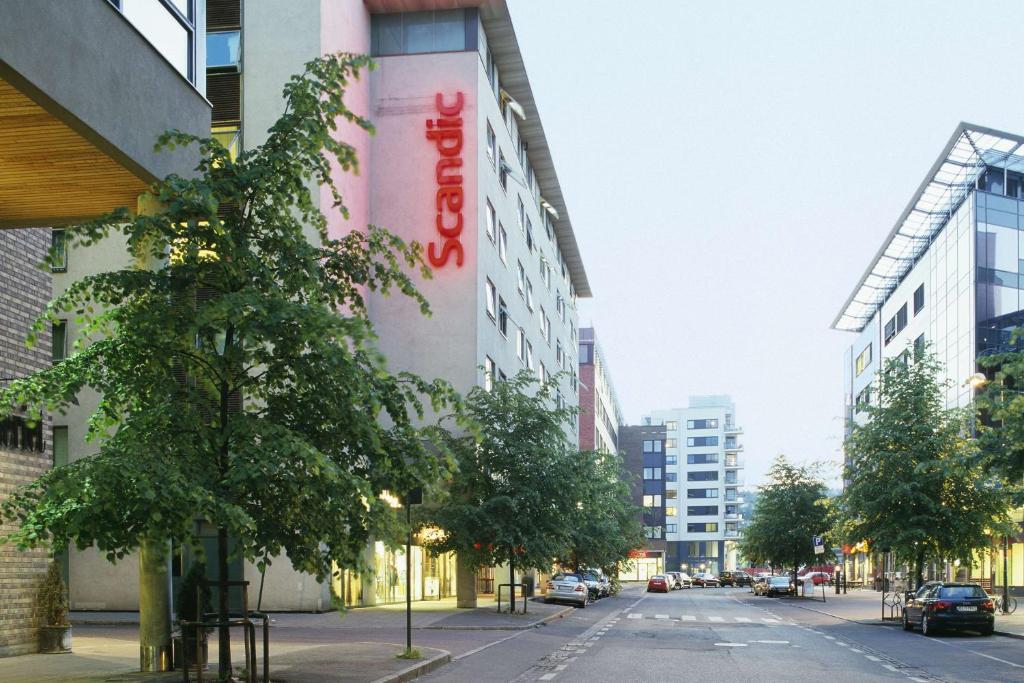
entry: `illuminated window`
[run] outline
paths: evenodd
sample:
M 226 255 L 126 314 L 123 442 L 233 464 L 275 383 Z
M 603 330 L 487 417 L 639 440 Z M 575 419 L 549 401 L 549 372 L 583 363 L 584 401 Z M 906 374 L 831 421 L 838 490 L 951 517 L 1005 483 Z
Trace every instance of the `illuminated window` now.
M 666 516 L 670 517 L 674 517 L 677 516 L 677 508 L 675 507 L 667 507 L 666 506 L 665 511 Z
M 674 431 L 678 429 L 678 421 L 666 421 L 665 426 L 667 431 Z
M 661 507 L 662 503 L 662 499 L 661 495 L 654 494 L 656 495 L 643 495 L 643 507 Z
M 855 375 L 859 376 L 872 361 L 872 345 L 870 342 L 865 349 L 857 356 L 855 363 Z
M 217 126 L 212 128 L 212 137 L 216 140 L 227 150 L 232 161 L 236 160 L 241 148 L 240 136 L 241 132 L 239 126 Z

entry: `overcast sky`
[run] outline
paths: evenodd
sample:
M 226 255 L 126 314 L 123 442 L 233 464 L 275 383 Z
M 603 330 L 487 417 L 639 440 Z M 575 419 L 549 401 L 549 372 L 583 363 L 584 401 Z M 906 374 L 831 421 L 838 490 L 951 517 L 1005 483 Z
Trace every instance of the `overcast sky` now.
M 728 2 L 673 0 L 509 0 L 522 51 L 595 297 L 582 303 L 580 325 L 593 324 L 607 356 L 627 424 L 653 409 L 684 406 L 690 394 L 731 393 L 744 434 L 747 485 L 760 483 L 772 458 L 781 452 L 798 461 L 840 459 L 843 354 L 853 335 L 830 330 L 830 324 L 960 120 L 1024 134 L 1024 60 L 1020 48 L 1024 2 L 883 1 L 829 2 L 796 0 Z

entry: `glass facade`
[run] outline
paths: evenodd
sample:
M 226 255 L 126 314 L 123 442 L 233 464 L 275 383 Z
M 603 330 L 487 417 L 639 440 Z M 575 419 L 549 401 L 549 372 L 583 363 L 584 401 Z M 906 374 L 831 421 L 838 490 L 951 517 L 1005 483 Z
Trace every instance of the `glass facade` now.
M 190 82 L 195 83 L 196 62 L 195 37 L 196 33 L 194 0 L 108 0 L 110 4 L 117 8 L 154 47 Z

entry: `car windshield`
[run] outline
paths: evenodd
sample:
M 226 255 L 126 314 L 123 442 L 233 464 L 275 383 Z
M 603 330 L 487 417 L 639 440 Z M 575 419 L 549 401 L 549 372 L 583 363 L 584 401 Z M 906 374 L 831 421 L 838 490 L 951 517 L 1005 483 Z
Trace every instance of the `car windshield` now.
M 939 589 L 937 597 L 942 598 L 983 598 L 988 596 L 980 586 L 969 585 L 967 586 L 944 586 Z
M 578 576 L 570 574 L 558 574 L 553 577 L 553 580 L 557 581 L 568 582 L 579 582 L 580 580 Z
M 656 580 L 660 581 L 665 579 L 665 576 L 661 575 L 656 575 L 651 578 L 652 581 Z
M 773 585 L 788 585 L 789 581 L 788 577 L 772 577 L 770 580 Z

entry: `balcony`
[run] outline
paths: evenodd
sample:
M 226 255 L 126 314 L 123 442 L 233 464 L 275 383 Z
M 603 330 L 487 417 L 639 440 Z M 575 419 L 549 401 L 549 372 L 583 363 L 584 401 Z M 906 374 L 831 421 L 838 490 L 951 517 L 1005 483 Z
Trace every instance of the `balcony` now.
M 739 486 L 745 484 L 745 478 L 740 476 L 729 477 L 727 471 L 727 475 L 724 480 L 724 484 L 727 486 Z
M 741 515 L 738 513 L 725 513 L 724 518 L 726 519 L 724 520 L 738 521 L 741 519 Z
M 724 445 L 724 449 L 728 452 L 738 452 L 743 450 L 743 446 L 735 439 L 726 437 Z
M 727 530 L 723 533 L 725 538 L 738 538 L 741 533 L 737 530 Z
M 743 429 L 733 423 L 726 423 L 724 429 L 726 435 L 738 435 L 743 433 Z
M 724 467 L 728 469 L 737 469 L 745 467 L 744 460 L 734 453 L 730 454 L 727 454 L 724 461 Z

